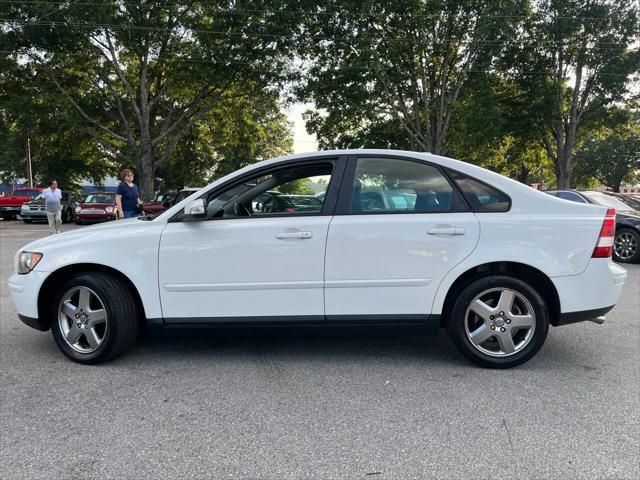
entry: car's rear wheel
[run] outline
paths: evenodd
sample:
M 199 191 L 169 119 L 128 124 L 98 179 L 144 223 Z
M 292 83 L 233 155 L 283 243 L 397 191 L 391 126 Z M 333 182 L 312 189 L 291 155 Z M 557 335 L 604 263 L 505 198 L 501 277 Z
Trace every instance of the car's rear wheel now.
M 516 278 L 504 275 L 491 275 L 477 279 L 464 288 L 450 310 L 447 327 L 451 339 L 458 349 L 466 358 L 479 365 L 492 368 L 508 368 L 524 363 L 534 356 L 544 344 L 549 329 L 549 315 L 544 299 L 531 285 Z
M 115 276 L 101 272 L 94 272 L 81 274 L 66 282 L 55 297 L 52 310 L 52 333 L 57 345 L 67 357 L 79 363 L 94 364 L 112 359 L 123 353 L 133 345 L 137 336 L 139 325 L 134 301 L 127 287 Z
M 614 242 L 613 256 L 615 260 L 619 262 L 632 263 L 640 262 L 640 234 L 632 229 L 628 228 L 623 228 L 616 232 Z

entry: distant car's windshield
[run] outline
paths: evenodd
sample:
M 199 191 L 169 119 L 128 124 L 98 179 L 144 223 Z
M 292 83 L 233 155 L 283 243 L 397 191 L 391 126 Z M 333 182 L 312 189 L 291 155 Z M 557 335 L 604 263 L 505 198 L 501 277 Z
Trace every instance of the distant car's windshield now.
M 40 200 L 45 197 L 44 196 L 43 193 L 39 193 L 33 200 Z
M 180 191 L 176 196 L 174 201 L 174 205 L 180 202 L 194 193 L 195 193 L 195 189 L 194 191 Z
M 84 203 L 114 203 L 114 195 L 100 194 L 90 194 L 85 198 Z
M 616 209 L 616 211 L 624 212 L 625 211 L 631 212 L 637 209 L 623 202 L 617 197 L 598 192 L 582 192 L 583 195 L 597 204 L 600 205 Z
M 170 200 L 170 195 L 161 193 L 157 195 L 154 201 L 156 203 L 162 203 Z

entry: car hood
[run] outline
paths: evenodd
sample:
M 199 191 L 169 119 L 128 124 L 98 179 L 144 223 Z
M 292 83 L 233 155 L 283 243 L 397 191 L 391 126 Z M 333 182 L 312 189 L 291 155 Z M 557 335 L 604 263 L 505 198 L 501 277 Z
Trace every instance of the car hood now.
M 45 204 L 45 200 L 44 199 L 40 199 L 38 200 L 31 200 L 27 202 L 24 203 L 27 205 L 43 205 Z
M 71 250 L 74 243 L 80 242 L 85 243 L 90 243 L 98 238 L 102 239 L 106 236 L 111 235 L 131 235 L 141 228 L 151 223 L 135 218 L 131 218 L 123 220 L 79 228 L 56 235 L 49 236 L 39 239 L 24 246 L 20 251 L 40 251 L 39 249 L 47 249 L 53 247 L 64 246 Z

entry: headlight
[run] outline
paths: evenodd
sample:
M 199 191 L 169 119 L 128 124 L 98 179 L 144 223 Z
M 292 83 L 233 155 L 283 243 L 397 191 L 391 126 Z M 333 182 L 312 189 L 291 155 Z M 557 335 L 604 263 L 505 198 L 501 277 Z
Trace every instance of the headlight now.
M 21 209 L 22 210 L 29 210 L 29 206 L 25 204 L 22 204 Z
M 81 211 L 81 207 L 77 206 L 75 209 L 75 211 L 76 213 L 80 213 Z
M 42 253 L 32 252 L 20 252 L 17 257 L 16 270 L 18 274 L 27 274 L 32 271 L 41 259 L 43 255 Z
M 113 207 L 109 206 L 108 205 L 105 209 L 106 212 L 108 213 L 112 213 L 113 211 Z

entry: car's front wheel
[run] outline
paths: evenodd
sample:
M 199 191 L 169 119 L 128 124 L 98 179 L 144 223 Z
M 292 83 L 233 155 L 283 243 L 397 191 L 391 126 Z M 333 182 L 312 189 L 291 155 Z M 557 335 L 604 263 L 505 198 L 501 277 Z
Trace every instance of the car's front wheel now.
M 508 368 L 524 363 L 534 356 L 544 344 L 549 329 L 549 315 L 544 299 L 534 288 L 524 281 L 505 275 L 490 275 L 471 282 L 458 296 L 449 313 L 447 327 L 451 339 L 458 349 L 466 358 L 479 365 L 491 368 Z
M 52 310 L 52 333 L 57 345 L 67 357 L 79 363 L 94 364 L 112 359 L 123 353 L 133 345 L 137 336 L 139 324 L 134 302 L 130 292 L 121 280 L 111 274 L 100 272 L 92 272 L 78 275 L 64 284 L 55 297 Z
M 636 231 L 630 228 L 623 228 L 616 232 L 614 240 L 613 259 L 619 262 L 632 263 L 640 262 L 640 234 Z

